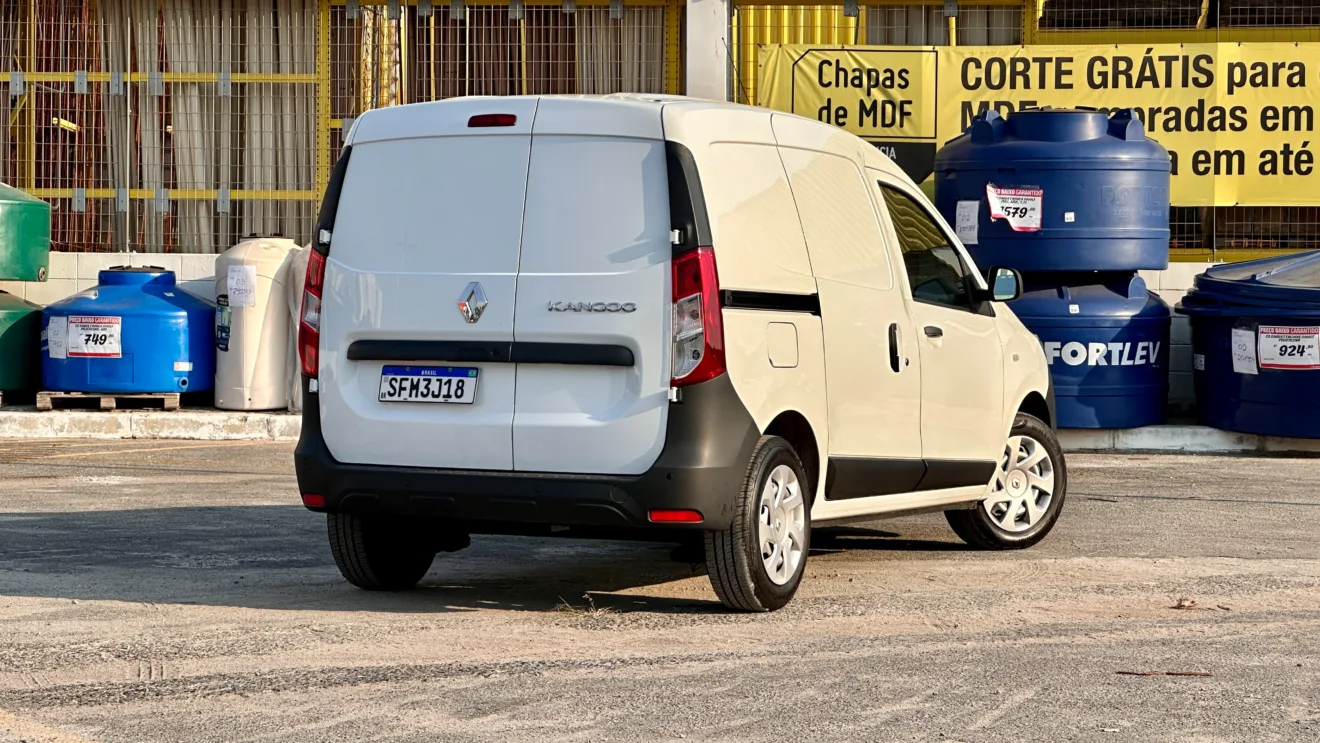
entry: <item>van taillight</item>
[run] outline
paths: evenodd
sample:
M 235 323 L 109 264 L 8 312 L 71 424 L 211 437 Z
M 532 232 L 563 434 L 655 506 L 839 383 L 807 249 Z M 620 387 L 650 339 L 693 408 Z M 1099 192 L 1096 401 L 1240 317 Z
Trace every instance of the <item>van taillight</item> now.
M 314 248 L 310 253 L 307 267 L 305 285 L 298 331 L 298 341 L 303 374 L 315 378 L 319 371 L 319 337 L 326 256 Z
M 671 386 L 690 385 L 710 380 L 726 372 L 718 281 L 714 253 L 710 247 L 701 247 L 673 259 L 673 281 Z
M 471 116 L 468 122 L 468 128 L 499 127 L 507 127 L 516 125 L 516 115 L 510 114 L 484 114 Z

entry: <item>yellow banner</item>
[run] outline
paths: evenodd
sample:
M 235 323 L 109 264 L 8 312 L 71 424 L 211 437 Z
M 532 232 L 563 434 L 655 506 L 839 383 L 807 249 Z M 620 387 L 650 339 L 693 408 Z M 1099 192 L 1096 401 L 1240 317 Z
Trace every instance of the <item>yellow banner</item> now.
M 1202 44 L 975 47 L 819 47 L 779 45 L 762 46 L 760 59 L 761 105 L 832 123 L 875 143 L 920 182 L 929 174 L 935 148 L 960 134 L 978 112 L 993 109 L 1005 115 L 1031 108 L 1135 109 L 1150 135 L 1170 151 L 1173 172 L 1171 202 L 1183 206 L 1279 206 L 1320 204 L 1320 190 L 1310 178 L 1316 167 L 1315 107 L 1320 80 L 1320 43 L 1209 43 Z

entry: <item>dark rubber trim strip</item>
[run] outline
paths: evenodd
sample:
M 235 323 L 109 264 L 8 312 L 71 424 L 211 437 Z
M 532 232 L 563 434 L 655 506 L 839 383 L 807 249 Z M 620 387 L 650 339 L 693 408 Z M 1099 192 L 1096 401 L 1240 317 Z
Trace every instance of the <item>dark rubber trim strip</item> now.
M 666 141 L 666 152 L 671 228 L 680 230 L 679 242 L 673 246 L 673 255 L 676 256 L 699 247 L 712 245 L 712 235 L 701 182 L 694 157 L 688 148 L 676 142 Z
M 828 464 L 827 477 L 827 499 L 837 500 L 987 485 L 993 476 L 997 465 L 995 461 L 886 458 L 859 458 L 831 457 Z
M 355 361 L 439 361 L 462 362 L 509 362 L 511 358 L 511 342 L 461 341 L 370 340 L 359 340 L 351 343 L 347 351 L 347 359 Z
M 632 367 L 635 362 L 633 351 L 625 346 L 613 345 L 558 343 L 513 342 L 512 347 L 512 360 L 516 363 L 530 363 Z
M 996 471 L 997 463 L 993 461 L 965 460 L 938 460 L 926 459 L 927 471 L 916 489 L 920 491 L 940 490 L 963 487 L 987 486 Z
M 586 344 L 482 341 L 359 340 L 350 344 L 346 355 L 350 361 L 423 361 L 556 364 L 632 367 L 635 362 L 633 351 L 625 346 Z
M 831 457 L 828 462 L 827 479 L 827 499 L 834 500 L 907 493 L 915 491 L 928 469 L 923 459 L 883 458 L 859 458 Z
M 330 247 L 320 243 L 320 235 L 321 231 L 333 232 L 336 220 L 341 192 L 352 152 L 352 145 L 344 147 L 333 169 L 319 210 L 316 230 L 312 244 L 315 251 L 327 256 Z
M 821 315 L 819 297 L 815 294 L 807 295 L 731 290 L 721 291 L 721 303 L 724 308 L 735 309 L 809 313 L 815 315 Z

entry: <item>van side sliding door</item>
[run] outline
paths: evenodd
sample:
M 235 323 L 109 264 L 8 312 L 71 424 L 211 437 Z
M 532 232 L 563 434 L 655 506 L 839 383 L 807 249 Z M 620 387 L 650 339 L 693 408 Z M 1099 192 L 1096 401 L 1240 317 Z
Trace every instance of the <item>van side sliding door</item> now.
M 920 432 L 920 362 L 911 343 L 913 329 L 863 176 L 855 161 L 837 154 L 780 146 L 780 152 L 799 211 L 819 295 L 824 337 L 829 436 L 828 501 L 913 492 L 924 473 Z

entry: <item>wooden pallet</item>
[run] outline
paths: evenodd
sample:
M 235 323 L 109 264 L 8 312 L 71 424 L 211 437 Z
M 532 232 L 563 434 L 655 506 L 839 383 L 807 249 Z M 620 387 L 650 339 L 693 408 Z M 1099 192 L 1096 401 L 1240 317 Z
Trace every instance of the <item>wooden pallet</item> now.
M 54 409 L 56 400 L 68 403 L 70 407 L 79 407 L 95 401 L 99 401 L 99 409 L 104 411 L 115 410 L 120 401 L 132 401 L 135 406 L 144 407 L 154 401 L 159 401 L 165 411 L 178 411 L 180 404 L 180 393 L 105 394 L 72 392 L 61 392 L 41 391 L 36 394 L 36 406 L 38 411 L 50 411 Z

